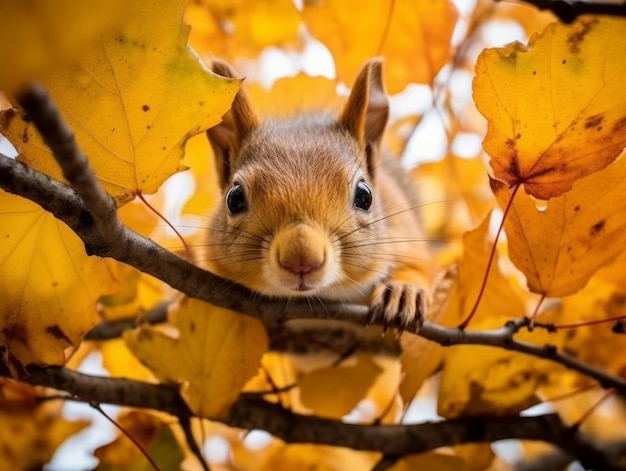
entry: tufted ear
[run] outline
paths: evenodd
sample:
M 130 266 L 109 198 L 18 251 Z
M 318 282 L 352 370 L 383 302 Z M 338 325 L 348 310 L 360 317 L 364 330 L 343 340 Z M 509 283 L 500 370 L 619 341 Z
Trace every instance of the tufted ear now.
M 368 160 L 368 167 L 371 173 L 378 166 L 380 158 L 380 144 L 388 118 L 389 110 L 388 100 L 382 82 L 382 62 L 380 58 L 369 60 L 364 66 L 356 80 L 347 102 L 339 118 L 339 123 L 350 132 L 366 152 Z
M 215 157 L 221 187 L 224 188 L 228 185 L 231 175 L 232 168 L 236 167 L 238 155 L 242 142 L 251 131 L 258 127 L 259 121 L 253 110 L 248 94 L 244 88 L 240 88 L 229 111 L 223 117 L 221 123 L 207 130 L 207 135 L 210 141 Z M 223 77 L 236 78 L 236 73 L 228 63 L 220 60 L 213 59 L 212 70 Z

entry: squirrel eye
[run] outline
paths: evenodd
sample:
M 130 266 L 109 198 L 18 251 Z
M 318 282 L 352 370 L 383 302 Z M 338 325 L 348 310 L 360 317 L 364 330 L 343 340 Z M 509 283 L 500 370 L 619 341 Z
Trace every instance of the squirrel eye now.
M 228 192 L 226 196 L 226 203 L 231 216 L 242 212 L 247 209 L 247 203 L 244 194 L 243 189 L 240 184 L 235 183 Z
M 357 185 L 354 201 L 354 206 L 364 210 L 369 210 L 372 203 L 372 193 L 369 187 L 364 181 L 360 181 Z

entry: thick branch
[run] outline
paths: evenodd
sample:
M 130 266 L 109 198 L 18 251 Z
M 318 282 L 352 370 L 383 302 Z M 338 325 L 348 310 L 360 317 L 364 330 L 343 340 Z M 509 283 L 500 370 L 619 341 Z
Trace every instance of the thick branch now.
M 310 443 L 346 447 L 359 450 L 377 451 L 389 456 L 402 456 L 424 452 L 444 446 L 475 442 L 490 442 L 511 438 L 542 441 L 556 445 L 589 468 L 611 471 L 623 469 L 618 446 L 600 445 L 579 431 L 564 424 L 558 416 L 553 414 L 534 417 L 500 417 L 455 419 L 432 423 L 408 425 L 371 425 L 347 424 L 333 420 L 295 414 L 277 405 L 263 401 L 256 395 L 243 395 L 233 406 L 223 422 L 230 426 L 245 429 L 263 429 L 288 443 Z M 192 414 L 175 389 L 162 385 L 157 385 L 122 379 L 88 376 L 60 367 L 49 367 L 32 371 L 25 381 L 30 383 L 59 389 L 88 401 L 135 407 L 143 407 L 165 411 L 186 421 Z
M 113 233 L 120 233 L 122 224 L 117 214 L 117 208 L 114 200 L 99 184 L 87 158 L 76 143 L 74 133 L 61 116 L 56 106 L 45 90 L 38 84 L 34 84 L 18 97 L 19 103 L 32 121 L 56 159 L 65 178 L 76 192 L 92 215 L 94 222 L 99 230 L 106 228 Z

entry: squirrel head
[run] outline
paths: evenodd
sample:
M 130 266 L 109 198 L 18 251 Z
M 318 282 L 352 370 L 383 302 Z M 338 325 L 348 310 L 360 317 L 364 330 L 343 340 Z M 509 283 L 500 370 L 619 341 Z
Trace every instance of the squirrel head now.
M 387 262 L 375 242 L 386 234 L 385 214 L 377 186 L 381 164 L 380 145 L 388 115 L 388 102 L 382 83 L 380 60 L 372 60 L 364 66 L 341 113 L 336 117 L 320 115 L 303 115 L 284 120 L 258 120 L 245 89 L 240 90 L 221 124 L 207 131 L 213 149 L 224 199 L 209 227 L 212 267 L 218 274 L 263 294 L 283 296 L 314 296 L 333 299 L 352 299 L 367 292 L 375 282 L 387 274 Z M 215 61 L 212 69 L 222 76 L 235 77 L 234 71 L 226 63 Z

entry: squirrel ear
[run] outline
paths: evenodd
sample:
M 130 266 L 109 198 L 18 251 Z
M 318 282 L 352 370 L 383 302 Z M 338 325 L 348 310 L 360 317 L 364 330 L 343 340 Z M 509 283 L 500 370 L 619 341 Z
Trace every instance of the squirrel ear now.
M 220 185 L 224 188 L 229 182 L 232 168 L 236 166 L 236 161 L 242 142 L 249 133 L 259 125 L 259 121 L 253 110 L 248 94 L 244 88 L 240 88 L 229 111 L 222 118 L 222 122 L 206 131 L 214 153 L 218 172 Z M 229 64 L 215 58 L 212 62 L 212 70 L 219 75 L 230 78 L 237 78 L 237 74 Z
M 378 148 L 386 125 L 389 112 L 389 105 L 382 81 L 382 59 L 376 58 L 367 62 L 357 78 L 346 105 L 339 119 L 339 123 L 351 133 L 368 152 L 369 159 L 378 154 Z M 375 168 L 374 162 L 368 162 L 370 169 Z

